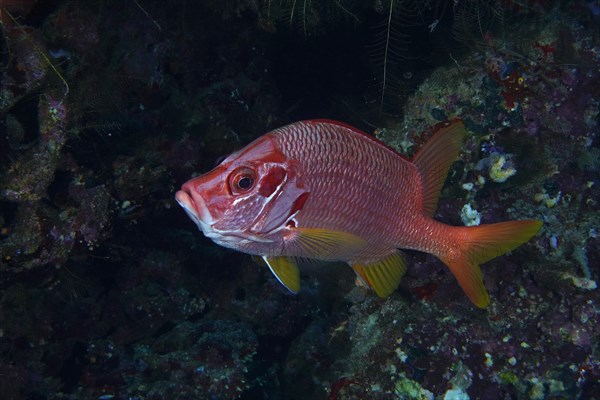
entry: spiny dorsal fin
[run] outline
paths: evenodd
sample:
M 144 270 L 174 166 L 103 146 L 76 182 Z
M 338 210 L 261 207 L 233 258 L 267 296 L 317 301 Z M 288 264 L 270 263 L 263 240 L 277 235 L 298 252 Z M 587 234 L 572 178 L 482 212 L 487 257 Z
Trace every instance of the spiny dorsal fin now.
M 367 286 L 372 288 L 378 296 L 383 298 L 387 297 L 397 289 L 401 279 L 406 272 L 407 268 L 407 264 L 403 255 L 399 250 L 376 262 L 368 264 L 349 263 L 359 277 Z
M 294 293 L 297 293 L 300 289 L 300 274 L 299 269 L 296 263 L 292 258 L 284 256 L 278 256 L 272 257 L 262 256 L 263 259 L 276 278 L 289 290 Z
M 423 191 L 423 213 L 428 216 L 433 216 L 436 210 L 440 193 L 451 165 L 457 158 L 462 145 L 465 129 L 464 124 L 459 120 L 453 120 L 448 123 L 448 125 L 442 128 L 418 151 L 413 160 L 421 175 Z

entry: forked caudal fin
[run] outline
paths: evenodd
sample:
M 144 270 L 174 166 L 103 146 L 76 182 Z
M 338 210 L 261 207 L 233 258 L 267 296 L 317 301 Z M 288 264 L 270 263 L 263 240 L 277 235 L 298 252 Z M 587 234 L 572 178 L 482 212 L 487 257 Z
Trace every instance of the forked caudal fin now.
M 535 220 L 519 220 L 472 227 L 460 227 L 456 237 L 459 245 L 460 250 L 452 252 L 440 258 L 450 269 L 467 296 L 477 307 L 484 308 L 489 305 L 490 299 L 483 283 L 482 275 L 479 265 L 516 248 L 526 242 L 540 230 L 543 222 Z

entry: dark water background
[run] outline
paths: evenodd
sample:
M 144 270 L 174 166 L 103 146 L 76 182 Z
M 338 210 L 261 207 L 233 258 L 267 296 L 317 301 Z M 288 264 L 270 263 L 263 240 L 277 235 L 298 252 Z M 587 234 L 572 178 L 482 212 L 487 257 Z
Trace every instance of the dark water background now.
M 0 0 L 0 398 L 5 399 L 526 399 L 597 399 L 600 392 L 598 281 L 598 115 L 600 92 L 599 6 L 597 1 L 291 1 L 287 0 L 187 1 L 124 0 L 120 1 Z M 201 234 L 174 201 L 174 192 L 188 179 L 212 168 L 218 160 L 269 130 L 300 119 L 331 118 L 350 123 L 411 155 L 429 136 L 428 127 L 458 116 L 470 130 L 461 156 L 450 172 L 436 218 L 457 226 L 470 220 L 461 211 L 466 204 L 477 210 L 483 223 L 533 217 L 545 222 L 541 234 L 521 248 L 482 267 L 493 304 L 486 311 L 473 308 L 444 266 L 435 257 L 410 251 L 408 273 L 397 292 L 384 301 L 355 283 L 352 272 L 343 265 L 307 265 L 303 270 L 301 293 L 290 296 L 267 270 L 246 255 L 218 247 Z

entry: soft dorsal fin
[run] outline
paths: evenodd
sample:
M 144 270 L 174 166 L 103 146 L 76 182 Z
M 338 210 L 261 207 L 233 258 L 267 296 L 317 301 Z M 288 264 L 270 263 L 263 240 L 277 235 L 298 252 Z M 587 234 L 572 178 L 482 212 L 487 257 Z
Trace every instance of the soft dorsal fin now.
M 363 283 L 374 290 L 378 296 L 383 298 L 387 297 L 397 289 L 401 279 L 406 272 L 407 268 L 407 264 L 403 254 L 399 251 L 395 251 L 394 253 L 374 263 L 367 264 L 349 263 Z
M 457 158 L 462 145 L 465 129 L 464 124 L 458 119 L 449 122 L 442 128 L 430 139 L 425 144 L 416 154 L 413 159 L 414 164 L 416 165 L 421 175 L 423 191 L 423 211 L 426 216 L 433 216 L 436 210 L 440 193 L 451 165 Z
M 292 258 L 284 256 L 278 256 L 272 257 L 262 256 L 263 259 L 269 268 L 281 284 L 282 283 L 290 292 L 297 293 L 300 289 L 300 274 L 299 269 L 296 263 Z

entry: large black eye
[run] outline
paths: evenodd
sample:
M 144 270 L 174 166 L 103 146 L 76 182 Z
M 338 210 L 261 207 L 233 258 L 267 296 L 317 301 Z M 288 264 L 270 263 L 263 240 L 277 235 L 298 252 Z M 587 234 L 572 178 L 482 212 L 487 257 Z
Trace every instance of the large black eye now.
M 253 188 L 255 184 L 256 180 L 256 173 L 252 168 L 242 167 L 232 172 L 229 178 L 229 186 L 230 192 L 234 195 L 242 194 L 247 192 Z
M 253 186 L 254 182 L 253 178 L 252 178 L 248 176 L 242 176 L 239 180 L 237 184 L 239 188 L 243 190 L 247 190 L 251 188 Z

